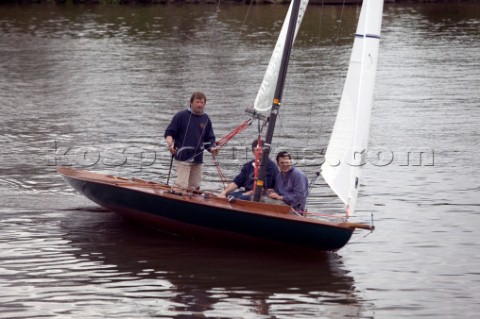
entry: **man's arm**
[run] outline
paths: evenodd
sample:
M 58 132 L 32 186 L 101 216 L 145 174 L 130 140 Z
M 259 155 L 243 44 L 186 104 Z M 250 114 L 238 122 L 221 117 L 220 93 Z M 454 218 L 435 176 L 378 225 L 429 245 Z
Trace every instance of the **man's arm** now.
M 283 201 L 294 208 L 298 208 L 298 207 L 303 205 L 307 194 L 307 190 L 306 186 L 304 182 L 304 177 L 301 172 L 296 172 L 296 174 L 291 176 L 292 180 L 292 189 L 293 191 L 283 196 Z
M 224 198 L 226 198 L 229 193 L 237 189 L 238 187 L 238 185 L 233 182 L 232 181 L 219 195 L 219 197 Z
M 167 146 L 171 154 L 175 154 L 176 150 L 174 144 L 174 136 L 176 136 L 178 128 L 178 124 L 180 116 L 180 113 L 176 113 L 173 117 L 170 123 L 166 129 L 164 135 L 165 140 L 167 144 Z

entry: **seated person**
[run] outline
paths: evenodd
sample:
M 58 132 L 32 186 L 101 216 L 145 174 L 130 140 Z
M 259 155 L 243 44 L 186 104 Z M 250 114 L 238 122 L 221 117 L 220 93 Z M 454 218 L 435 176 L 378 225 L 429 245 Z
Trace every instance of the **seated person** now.
M 250 200 L 253 193 L 254 175 L 254 171 L 255 159 L 243 164 L 241 171 L 235 178 L 218 196 L 226 199 L 227 195 L 236 197 L 236 198 L 244 200 Z M 268 159 L 267 166 L 264 189 L 275 188 L 275 180 L 278 173 L 278 169 L 276 165 L 272 160 Z M 252 152 L 255 157 L 256 148 L 258 144 L 258 139 L 255 139 L 252 143 Z M 234 191 L 242 187 L 245 189 L 243 190 Z M 259 143 L 263 144 L 262 139 Z
M 291 206 L 296 212 L 302 212 L 305 210 L 306 200 L 308 193 L 308 180 L 304 173 L 292 165 L 292 160 L 291 156 L 288 152 L 282 151 L 277 154 L 276 159 L 280 171 L 277 176 L 275 187 L 274 189 L 268 189 L 267 194 L 269 198 L 282 201 L 286 204 Z

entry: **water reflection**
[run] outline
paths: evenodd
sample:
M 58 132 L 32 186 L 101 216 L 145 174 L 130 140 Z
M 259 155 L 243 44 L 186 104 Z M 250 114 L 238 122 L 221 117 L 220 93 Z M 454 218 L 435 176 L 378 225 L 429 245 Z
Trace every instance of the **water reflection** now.
M 3 5 L 8 14 L 0 15 L 0 29 L 7 34 L 23 33 L 38 37 L 59 38 L 101 38 L 116 37 L 131 41 L 170 39 L 179 39 L 183 42 L 213 40 L 218 40 L 218 36 L 236 38 L 241 37 L 243 42 L 257 42 L 258 36 L 270 42 L 272 35 L 278 32 L 288 7 L 284 5 L 275 6 L 274 10 L 265 10 L 265 6 L 243 6 L 224 4 L 220 6 L 214 5 L 197 5 L 193 11 L 191 6 L 128 6 L 120 5 L 98 6 L 47 6 L 49 7 Z M 359 9 L 353 6 L 328 6 L 324 7 L 312 6 L 307 13 L 306 23 L 302 27 L 308 36 L 313 35 L 317 39 L 340 34 L 349 38 L 348 30 L 355 27 Z M 336 33 L 325 32 L 332 28 L 339 29 Z M 342 19 L 342 27 L 338 24 Z M 302 40 L 298 44 L 306 43 Z
M 355 289 L 354 280 L 344 268 L 341 257 L 335 254 L 291 255 L 261 251 L 254 252 L 237 249 L 230 250 L 182 239 L 173 239 L 158 232 L 130 225 L 115 217 L 104 220 L 93 217 L 94 213 L 89 212 L 90 218 L 76 217 L 62 222 L 61 229 L 65 234 L 63 238 L 71 243 L 78 259 L 86 259 L 93 263 L 98 263 L 99 269 L 110 267 L 110 274 L 92 280 L 109 289 L 126 291 L 139 302 L 145 299 L 158 298 L 167 309 L 177 314 L 192 313 L 218 317 L 242 316 L 242 312 L 274 316 L 292 314 L 318 318 L 318 315 L 345 317 L 363 317 L 364 306 Z

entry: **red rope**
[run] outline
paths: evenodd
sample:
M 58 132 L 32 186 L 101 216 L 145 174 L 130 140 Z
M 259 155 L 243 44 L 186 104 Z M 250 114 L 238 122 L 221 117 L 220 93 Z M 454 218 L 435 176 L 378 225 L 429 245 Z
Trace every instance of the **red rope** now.
M 220 168 L 220 166 L 217 160 L 215 155 L 212 154 L 213 161 L 218 173 L 224 187 L 225 189 L 227 181 L 226 178 Z
M 226 144 L 237 134 L 243 131 L 252 123 L 252 119 L 249 119 L 245 121 L 236 128 L 216 142 L 216 145 L 220 146 L 220 148 L 224 146 Z
M 239 125 L 239 126 L 223 137 L 218 141 L 216 143 L 219 147 L 219 149 L 228 143 L 233 137 L 246 129 L 252 123 L 252 119 L 248 119 Z M 220 168 L 220 166 L 217 160 L 215 155 L 212 154 L 213 161 L 224 187 L 227 182 L 227 180 Z
M 263 148 L 261 147 L 264 145 L 261 145 L 261 135 L 259 135 L 258 138 L 257 146 L 255 150 L 255 154 L 254 171 L 254 175 L 253 192 L 255 193 L 256 184 L 257 184 L 259 168 L 260 164 L 260 160 L 262 153 Z

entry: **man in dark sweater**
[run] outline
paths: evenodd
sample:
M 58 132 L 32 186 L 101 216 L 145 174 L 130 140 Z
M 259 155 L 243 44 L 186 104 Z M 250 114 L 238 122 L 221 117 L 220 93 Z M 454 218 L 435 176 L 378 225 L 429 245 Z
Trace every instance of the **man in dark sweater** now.
M 170 152 L 176 161 L 177 177 L 175 184 L 176 187 L 186 189 L 198 189 L 201 183 L 203 163 L 203 153 L 205 149 L 217 155 L 218 148 L 215 144 L 215 137 L 211 121 L 208 115 L 204 112 L 206 101 L 206 96 L 201 92 L 194 92 L 190 99 L 190 107 L 175 114 L 165 132 L 164 136 Z
M 227 195 L 236 197 L 240 199 L 246 200 L 250 200 L 253 194 L 254 174 L 254 168 L 255 160 L 251 160 L 243 165 L 241 171 L 235 178 L 219 195 L 219 197 L 227 198 Z M 279 171 L 276 164 L 272 160 L 268 159 L 267 165 L 266 178 L 264 189 L 275 188 L 276 177 Z M 255 157 L 258 142 L 256 138 L 252 143 L 252 152 Z M 244 188 L 244 190 L 234 191 L 242 187 Z M 259 143 L 263 144 L 263 140 Z

